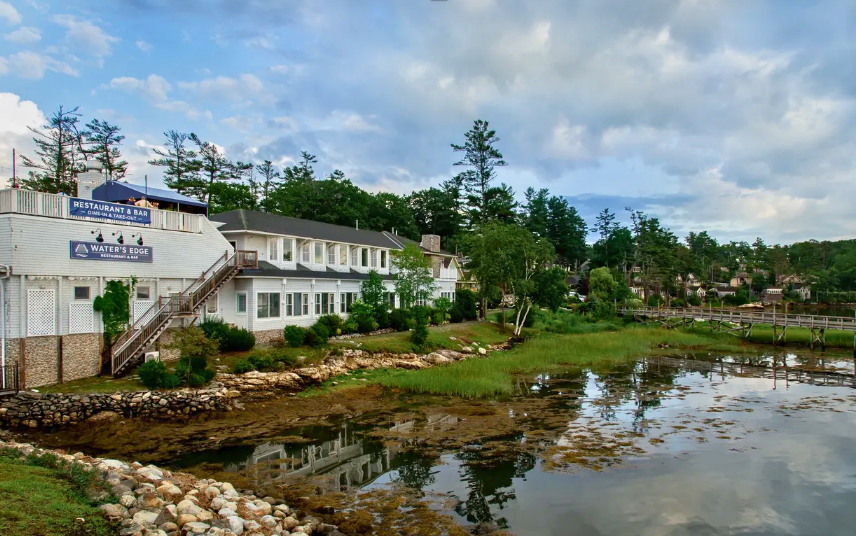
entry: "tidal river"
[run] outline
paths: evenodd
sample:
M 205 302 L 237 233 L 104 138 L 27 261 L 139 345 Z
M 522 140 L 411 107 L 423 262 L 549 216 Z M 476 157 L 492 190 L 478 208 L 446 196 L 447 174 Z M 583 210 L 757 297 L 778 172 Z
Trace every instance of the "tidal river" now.
M 413 493 L 464 525 L 502 528 L 519 535 L 852 535 L 856 524 L 856 391 L 852 388 L 853 360 L 845 354 L 768 354 L 737 357 L 706 355 L 648 358 L 606 370 L 570 369 L 517 378 L 517 394 L 509 399 L 476 401 L 436 397 L 419 397 L 371 388 L 314 399 L 270 400 L 223 418 L 196 421 L 184 426 L 126 422 L 101 430 L 74 429 L 38 439 L 47 444 L 150 462 L 238 483 L 254 489 L 304 487 L 316 494 L 334 494 L 342 490 L 385 490 L 393 494 Z

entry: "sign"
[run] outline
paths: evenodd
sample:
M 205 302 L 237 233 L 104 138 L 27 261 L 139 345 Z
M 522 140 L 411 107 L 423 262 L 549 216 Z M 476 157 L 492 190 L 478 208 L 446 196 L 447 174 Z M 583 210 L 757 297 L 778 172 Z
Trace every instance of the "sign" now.
M 75 217 L 82 217 L 106 219 L 143 224 L 151 224 L 151 209 L 129 205 L 75 198 L 69 198 L 69 215 Z
M 110 244 L 94 242 L 74 241 L 70 241 L 70 258 L 75 259 L 126 262 L 153 263 L 153 248 L 149 246 Z

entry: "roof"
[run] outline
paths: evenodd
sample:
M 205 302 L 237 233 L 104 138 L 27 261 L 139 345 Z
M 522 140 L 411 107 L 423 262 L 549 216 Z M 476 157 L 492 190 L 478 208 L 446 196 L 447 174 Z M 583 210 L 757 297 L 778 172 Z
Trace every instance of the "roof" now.
M 146 186 L 114 181 L 109 181 L 93 189 L 92 195 L 94 200 L 105 201 L 125 201 L 131 198 L 139 198 L 144 196 L 151 201 L 157 201 L 177 203 L 192 206 L 207 208 L 207 204 L 171 190 L 150 187 L 146 188 Z
M 436 252 L 423 247 L 420 243 L 408 238 L 395 234 L 384 231 L 383 234 L 398 245 L 402 250 L 407 243 L 413 244 L 420 248 L 423 252 L 431 254 L 452 257 L 458 257 L 454 254 L 443 250 Z
M 298 265 L 297 269 L 281 269 L 270 263 L 265 261 L 258 261 L 259 269 L 242 269 L 237 277 L 268 277 L 291 278 L 316 279 L 347 279 L 368 280 L 369 274 L 355 271 L 351 269 L 347 272 L 340 272 L 327 268 L 323 271 L 317 270 L 312 270 Z M 392 280 L 391 275 L 380 275 L 383 280 Z
M 364 245 L 394 249 L 399 249 L 399 246 L 384 233 L 315 221 L 241 209 L 208 216 L 211 221 L 224 223 L 218 230 L 222 233 L 246 231 L 250 232 L 254 231 L 273 234 L 292 236 L 303 238 Z

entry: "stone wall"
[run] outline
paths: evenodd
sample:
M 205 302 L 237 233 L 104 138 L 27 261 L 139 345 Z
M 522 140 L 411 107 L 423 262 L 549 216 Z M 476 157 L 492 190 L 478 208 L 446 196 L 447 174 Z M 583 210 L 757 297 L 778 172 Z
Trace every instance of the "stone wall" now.
M 178 350 L 174 349 L 169 349 L 166 347 L 174 341 L 176 333 L 179 328 L 170 328 L 165 331 L 152 346 L 145 351 L 156 351 L 160 352 L 160 361 L 174 361 L 180 359 L 180 354 Z
M 267 330 L 257 331 L 253 332 L 256 338 L 256 344 L 269 344 L 275 342 L 280 342 L 284 341 L 284 335 L 282 329 L 276 329 L 272 330 Z
M 100 372 L 101 358 L 101 346 L 102 336 L 98 333 L 66 335 L 62 337 L 62 381 L 69 381 L 97 376 Z
M 156 391 L 117 393 L 113 394 L 99 393 L 80 395 L 59 393 L 46 395 L 32 392 L 22 392 L 13 397 L 0 400 L 0 425 L 7 427 L 50 427 L 83 421 L 102 412 L 110 412 L 127 417 L 162 418 L 171 418 L 186 416 L 205 411 L 227 411 L 233 408 L 240 393 L 226 388 L 212 388 L 195 390 Z
M 24 358 L 25 388 L 29 389 L 59 383 L 59 342 L 57 336 L 43 336 L 41 337 L 29 337 L 25 339 L 25 354 Z

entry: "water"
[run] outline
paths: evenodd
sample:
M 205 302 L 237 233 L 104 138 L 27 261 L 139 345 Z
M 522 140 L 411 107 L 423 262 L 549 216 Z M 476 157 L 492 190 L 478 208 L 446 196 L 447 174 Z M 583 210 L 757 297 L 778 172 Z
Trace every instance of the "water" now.
M 490 522 L 521 535 L 817 535 L 852 534 L 856 519 L 856 391 L 852 387 L 853 358 L 807 354 L 768 354 L 753 356 L 705 356 L 682 362 L 668 358 L 652 358 L 606 371 L 575 370 L 519 377 L 515 398 L 487 403 L 457 402 L 451 406 L 432 404 L 281 431 L 276 441 L 250 441 L 230 447 L 199 451 L 165 461 L 170 466 L 203 473 L 213 468 L 259 485 L 312 482 L 329 491 L 352 487 L 374 490 L 400 484 L 417 489 L 463 524 Z M 772 363 L 814 373 L 796 376 L 770 370 Z

